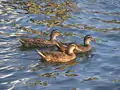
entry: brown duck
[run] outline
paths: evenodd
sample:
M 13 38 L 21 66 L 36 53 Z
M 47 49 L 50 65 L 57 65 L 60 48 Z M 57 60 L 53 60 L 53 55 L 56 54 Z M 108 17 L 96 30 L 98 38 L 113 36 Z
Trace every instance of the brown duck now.
M 42 58 L 43 59 L 49 62 L 67 62 L 72 60 L 76 58 L 76 54 L 74 52 L 75 47 L 76 49 L 76 45 L 74 44 L 73 44 L 69 45 L 69 47 L 67 53 L 58 51 L 45 52 L 41 52 L 38 50 L 36 50 L 37 52 Z
M 55 30 L 53 30 L 50 35 L 50 39 L 48 40 L 40 38 L 21 38 L 20 41 L 21 42 L 23 46 L 28 47 L 44 47 L 55 46 L 56 42 L 57 44 L 56 37 L 60 35 L 61 35 L 61 33 Z
M 90 48 L 92 48 L 90 43 L 91 41 L 95 41 L 95 40 L 92 36 L 88 35 L 87 34 L 84 38 L 84 42 L 83 45 L 77 44 L 76 43 L 76 48 L 74 52 L 77 53 L 86 52 L 90 50 L 92 49 Z M 58 49 L 62 52 L 66 52 L 68 48 L 69 44 L 65 43 L 66 44 L 60 43 L 55 44 L 57 45 Z

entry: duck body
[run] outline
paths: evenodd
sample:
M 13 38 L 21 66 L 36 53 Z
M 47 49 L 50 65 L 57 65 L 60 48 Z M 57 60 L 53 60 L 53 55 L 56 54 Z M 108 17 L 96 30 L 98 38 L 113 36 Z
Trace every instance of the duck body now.
M 76 49 L 74 51 L 76 54 L 86 52 L 92 49 L 91 46 L 92 45 L 81 46 L 83 45 L 76 44 Z M 64 52 L 66 52 L 69 46 L 70 45 L 63 44 L 62 46 L 62 44 L 59 46 L 57 46 L 59 51 Z
M 53 41 L 51 40 L 46 40 L 41 38 L 23 38 L 20 40 L 23 46 L 28 47 L 47 47 L 56 46 L 54 45 L 58 42 L 54 40 Z
M 91 50 L 92 49 L 91 45 L 81 45 L 77 44 L 77 46 L 75 50 L 75 53 L 81 53 L 79 52 L 83 53 Z
M 45 59 L 43 56 L 42 59 L 44 59 L 49 62 L 67 62 L 72 60 L 76 58 L 76 55 L 74 54 L 69 55 L 65 53 L 58 51 L 60 52 L 56 51 L 51 51 L 53 52 L 42 52 L 42 54 L 46 56 Z M 39 51 L 36 52 L 40 53 Z
M 81 53 L 83 53 L 91 50 L 92 48 L 90 44 L 90 42 L 96 40 L 89 35 L 86 35 L 84 38 L 84 44 L 83 45 L 77 44 L 76 45 L 76 49 L 74 51 L 76 54 Z M 57 43 L 56 46 L 58 47 L 59 51 L 64 52 L 66 52 L 69 46 L 69 42 L 68 44 L 64 43 Z
M 57 31 L 54 30 L 51 32 L 50 39 L 48 40 L 40 38 L 21 38 L 20 41 L 21 42 L 23 46 L 28 47 L 48 47 L 55 46 L 55 45 L 57 42 L 56 37 L 60 35 L 62 35 Z
M 43 59 L 44 59 L 49 62 L 67 62 L 72 60 L 76 58 L 76 54 L 72 51 L 74 50 L 76 46 L 74 45 L 72 46 L 71 44 L 69 47 L 68 53 L 58 51 L 44 52 L 40 52 L 38 49 L 37 52 L 42 58 Z

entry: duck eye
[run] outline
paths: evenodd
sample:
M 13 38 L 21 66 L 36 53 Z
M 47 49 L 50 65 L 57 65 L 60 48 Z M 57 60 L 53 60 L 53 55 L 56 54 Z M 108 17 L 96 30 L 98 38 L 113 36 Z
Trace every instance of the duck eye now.
M 86 37 L 89 38 L 93 38 L 90 36 Z

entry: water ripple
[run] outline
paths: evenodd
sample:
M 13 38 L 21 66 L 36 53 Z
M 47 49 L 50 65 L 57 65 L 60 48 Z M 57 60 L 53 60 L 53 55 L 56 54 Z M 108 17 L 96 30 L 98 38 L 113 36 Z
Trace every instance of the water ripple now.
M 65 19 L 62 24 L 58 24 L 61 20 L 55 21 L 56 20 L 51 21 L 51 19 L 56 19 L 53 13 L 51 16 L 49 9 L 51 7 L 47 7 L 49 13 L 42 12 L 45 14 L 39 14 L 35 13 L 33 14 L 27 11 L 28 7 L 27 5 L 31 4 L 31 2 L 16 0 L 12 2 L 8 2 L 2 0 L 0 2 L 0 89 L 3 90 L 20 90 L 18 89 L 27 90 L 67 90 L 119 90 L 120 88 L 120 67 L 119 62 L 120 64 L 120 25 L 120 4 L 119 0 L 76 0 L 72 3 L 68 5 L 72 8 L 69 14 L 67 20 L 63 14 L 61 18 Z M 39 36 L 36 32 L 42 31 L 46 31 L 47 34 L 54 28 L 62 32 L 65 36 L 58 38 L 59 40 L 69 42 L 73 41 L 79 43 L 83 43 L 83 36 L 90 34 L 96 38 L 96 43 L 91 43 L 93 48 L 92 52 L 90 53 L 91 57 L 87 55 L 82 54 L 77 56 L 77 60 L 70 63 L 60 64 L 55 64 L 45 63 L 41 61 L 40 56 L 36 53 L 34 49 L 30 50 L 22 50 L 18 47 L 22 44 L 19 41 L 20 38 L 33 37 Z M 47 8 L 43 7 L 46 2 L 42 4 L 42 1 L 37 0 L 37 5 L 40 4 L 43 10 Z M 26 27 L 32 30 L 26 31 L 21 27 Z M 32 22 L 32 20 L 39 20 L 39 23 Z M 34 35 L 30 34 L 34 32 Z M 35 4 L 33 2 L 33 7 Z M 59 3 L 63 1 L 59 1 Z M 53 4 L 52 2 L 52 6 L 54 6 Z M 60 11 L 62 12 L 62 8 Z M 56 26 L 54 25 L 52 24 L 56 24 Z M 58 13 L 60 12 L 55 12 Z

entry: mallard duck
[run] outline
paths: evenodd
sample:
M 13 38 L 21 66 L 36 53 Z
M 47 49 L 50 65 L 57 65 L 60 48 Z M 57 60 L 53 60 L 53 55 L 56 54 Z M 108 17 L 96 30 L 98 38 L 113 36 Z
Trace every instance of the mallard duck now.
M 67 53 L 58 51 L 44 52 L 42 52 L 38 50 L 36 50 L 37 52 L 42 58 L 43 59 L 49 62 L 67 62 L 72 60 L 76 58 L 76 54 L 74 52 L 75 47 L 76 49 L 76 45 L 75 44 L 71 44 L 70 46 L 69 44 L 69 48 Z
M 92 49 L 90 48 L 92 48 L 90 43 L 91 41 L 95 41 L 95 38 L 91 37 L 93 36 L 87 35 L 84 37 L 84 41 L 83 45 L 77 44 L 76 43 L 76 48 L 74 52 L 77 53 L 86 52 L 90 50 Z M 66 44 L 68 43 L 62 43 L 58 42 L 56 45 L 61 52 L 66 52 L 68 48 L 69 44 L 70 43 Z
M 21 38 L 20 41 L 21 42 L 23 46 L 28 47 L 44 47 L 55 46 L 56 42 L 57 44 L 56 37 L 62 34 L 58 31 L 54 30 L 53 30 L 50 35 L 50 39 L 48 40 L 40 38 Z

